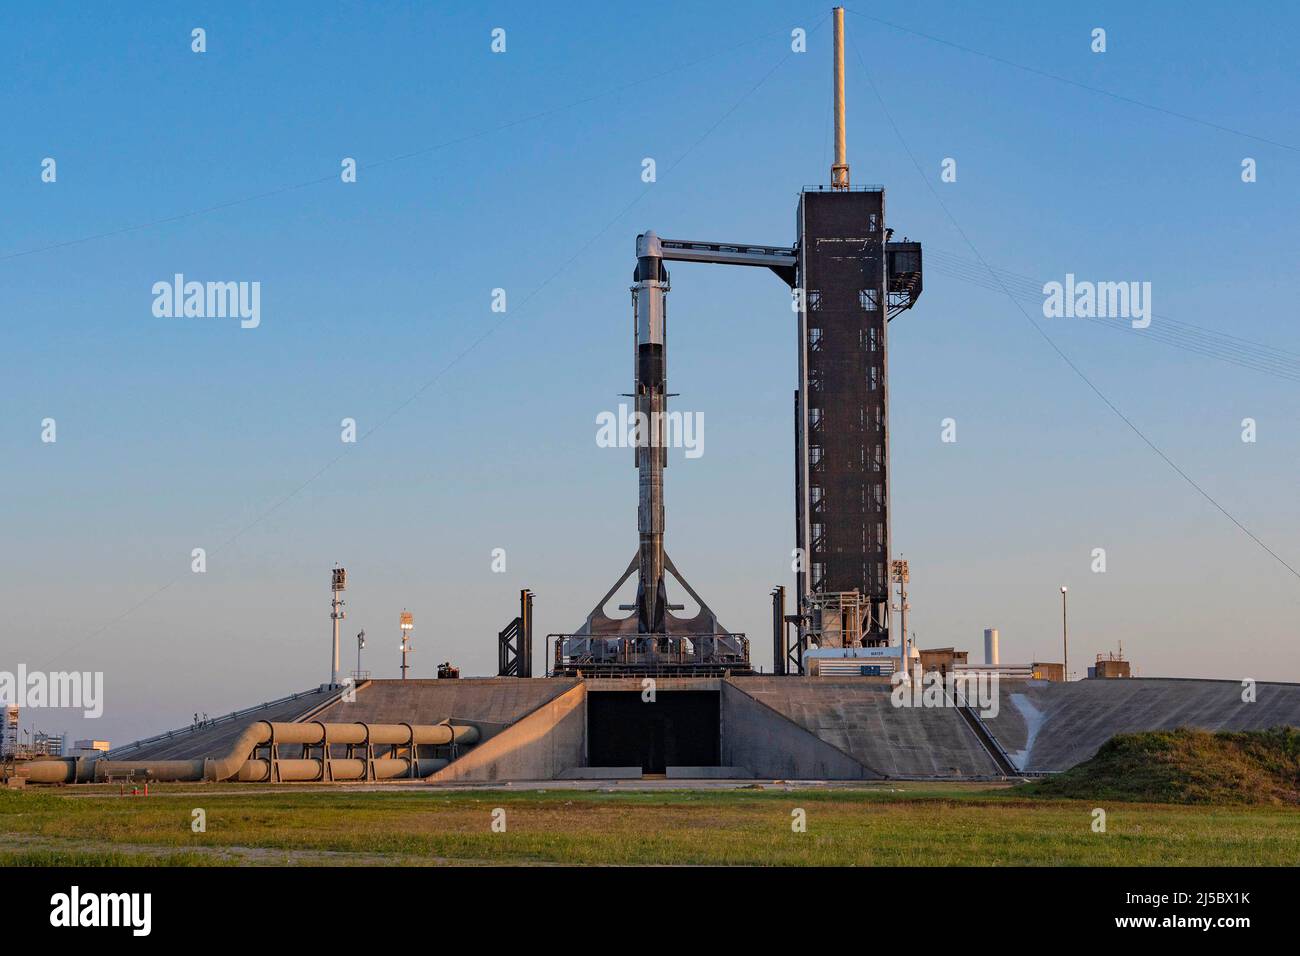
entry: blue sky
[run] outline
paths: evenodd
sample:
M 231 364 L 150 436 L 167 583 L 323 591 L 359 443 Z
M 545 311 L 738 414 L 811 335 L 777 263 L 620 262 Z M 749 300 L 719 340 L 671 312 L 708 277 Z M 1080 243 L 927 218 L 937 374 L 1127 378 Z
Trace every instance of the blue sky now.
M 827 181 L 830 156 L 829 5 L 805 3 L 627 4 L 140 4 L 122 10 L 68 3 L 9 13 L 0 42 L 6 134 L 0 152 L 0 298 L 6 346 L 0 359 L 4 632 L 0 668 L 104 670 L 106 715 L 92 726 L 56 713 L 37 725 L 120 741 L 315 685 L 328 677 L 328 569 L 338 560 L 352 575 L 345 635 L 368 630 L 367 669 L 397 676 L 400 609 L 414 611 L 417 676 L 450 658 L 468 674 L 488 674 L 521 586 L 535 589 L 538 632 L 573 630 L 634 553 L 636 488 L 630 453 L 596 447 L 595 415 L 616 407 L 631 378 L 628 293 L 636 234 L 788 244 L 800 186 Z M 1004 661 L 1059 660 L 1059 584 L 1071 586 L 1071 656 L 1076 665 L 1120 643 L 1143 674 L 1300 680 L 1295 634 L 1300 581 L 1175 473 L 1065 364 L 1003 293 L 955 276 L 979 261 L 1034 279 L 1150 280 L 1156 315 L 1202 328 L 1175 338 L 1228 356 L 1225 334 L 1293 353 L 1269 364 L 1294 375 L 1299 95 L 1292 43 L 1300 15 L 1274 6 L 1196 3 L 973 6 L 923 2 L 885 12 L 849 5 L 848 144 L 854 182 L 887 185 L 889 225 L 926 245 L 929 266 L 920 306 L 890 325 L 894 550 L 912 563 L 911 621 L 921 645 L 979 648 L 982 627 L 1000 626 Z M 705 414 L 706 454 L 693 461 L 675 453 L 667 473 L 668 551 L 729 627 L 750 633 L 758 663 L 769 667 L 767 590 L 790 575 L 795 329 L 783 283 L 757 271 L 678 264 L 670 297 L 670 382 L 679 408 Z M 1021 304 L 1094 385 L 1212 498 L 1293 567 L 1300 567 L 1296 381 L 1095 323 L 1043 318 L 1030 298 Z M 190 279 L 260 281 L 262 323 L 154 317 L 150 287 L 180 271 Z M 345 416 L 366 436 L 355 446 L 338 441 Z M 789 55 L 793 28 L 809 31 L 808 53 Z M 358 182 L 339 182 L 342 157 L 358 160 Z M 189 572 L 194 547 L 208 549 L 207 574 Z M 943 418 L 957 419 L 958 442 L 939 442 Z M 207 53 L 190 52 L 192 28 L 207 29 Z M 1258 442 L 1240 441 L 1242 418 L 1258 420 Z M 58 442 L 39 441 L 43 418 L 57 419 Z M 41 182 L 42 158 L 57 159 L 57 183 Z M 1107 52 L 1090 52 L 1091 30 L 1107 29 Z M 1107 573 L 1090 572 L 1094 547 L 1107 549 Z M 1242 158 L 1257 160 L 1258 182 L 1241 182 Z M 938 180 L 945 157 L 957 159 L 957 182 Z M 507 289 L 508 313 L 489 310 L 496 287 Z M 494 547 L 507 549 L 507 573 L 491 572 Z M 657 182 L 641 182 L 642 158 L 657 160 Z M 506 29 L 506 53 L 489 51 L 494 27 Z

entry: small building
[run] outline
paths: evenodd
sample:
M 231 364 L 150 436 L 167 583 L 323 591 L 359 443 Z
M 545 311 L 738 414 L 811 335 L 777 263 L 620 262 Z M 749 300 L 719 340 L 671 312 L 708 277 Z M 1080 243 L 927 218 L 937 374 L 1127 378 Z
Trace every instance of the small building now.
M 804 652 L 803 657 L 805 675 L 817 677 L 868 676 L 889 677 L 900 669 L 901 647 L 893 645 L 881 647 L 812 647 Z M 908 657 L 912 661 L 911 669 L 915 670 L 921 655 L 916 646 L 910 646 Z
M 73 753 L 77 756 L 94 756 L 106 753 L 111 749 L 109 741 L 104 740 L 86 739 L 73 741 Z
M 1098 654 L 1094 667 L 1089 668 L 1089 676 L 1100 679 L 1127 678 L 1132 676 L 1130 663 L 1113 654 L 1104 655 Z
M 1130 663 L 1124 658 L 1123 649 L 1121 641 L 1116 652 L 1097 653 L 1095 665 L 1088 667 L 1088 674 L 1089 678 L 1103 679 L 1128 678 L 1132 676 Z
M 1065 681 L 1064 663 L 1056 662 L 1033 662 L 1030 666 L 1033 679 L 1061 682 Z
M 945 676 L 959 666 L 964 666 L 968 664 L 968 652 L 957 650 L 951 646 L 946 648 L 924 649 L 919 650 L 920 661 L 923 672 L 929 672 L 936 671 Z

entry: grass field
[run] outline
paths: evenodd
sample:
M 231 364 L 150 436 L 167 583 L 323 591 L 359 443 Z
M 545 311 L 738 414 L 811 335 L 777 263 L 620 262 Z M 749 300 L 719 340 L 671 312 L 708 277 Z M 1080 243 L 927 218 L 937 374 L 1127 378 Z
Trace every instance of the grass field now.
M 853 789 L 612 792 L 565 790 L 449 792 L 418 785 L 377 791 L 342 788 L 330 791 L 194 784 L 166 786 L 147 797 L 121 797 L 114 788 L 0 791 L 0 865 L 472 865 L 491 864 L 990 865 L 1297 865 L 1300 861 L 1300 812 L 1281 807 L 1201 807 L 1132 803 L 1101 804 L 1107 815 L 1105 833 L 1092 831 L 1094 802 L 1024 797 L 1018 790 L 909 784 Z M 190 824 L 195 807 L 206 812 L 206 832 L 194 833 Z M 806 832 L 792 832 L 792 810 L 806 811 Z M 493 810 L 504 809 L 506 832 L 492 832 Z

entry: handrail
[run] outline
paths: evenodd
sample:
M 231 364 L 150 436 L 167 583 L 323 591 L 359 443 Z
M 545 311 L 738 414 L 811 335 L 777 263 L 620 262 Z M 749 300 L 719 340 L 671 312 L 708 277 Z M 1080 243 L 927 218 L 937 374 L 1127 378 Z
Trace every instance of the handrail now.
M 323 692 L 318 688 L 292 694 L 239 710 L 178 730 L 173 730 L 140 739 L 107 752 L 107 756 L 115 756 L 146 745 L 160 741 L 180 738 L 186 735 L 191 735 L 214 726 L 235 720 L 271 707 Z M 344 688 L 340 687 L 335 689 L 335 696 Z
M 967 701 L 964 689 L 960 683 L 956 683 L 954 687 L 953 702 L 972 730 L 981 745 L 1002 771 L 1008 768 L 1017 776 L 1023 773 L 979 714 L 978 710 Z

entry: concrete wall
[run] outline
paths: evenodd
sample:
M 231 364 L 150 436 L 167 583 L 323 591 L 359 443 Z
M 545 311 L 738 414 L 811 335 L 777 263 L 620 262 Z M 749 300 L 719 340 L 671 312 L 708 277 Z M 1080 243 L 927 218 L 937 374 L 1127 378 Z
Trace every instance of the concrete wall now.
M 724 681 L 720 678 L 677 677 L 659 677 L 654 679 L 655 691 L 718 691 Z M 587 678 L 584 681 L 589 691 L 643 692 L 643 678 L 635 677 Z
M 1114 734 L 1126 732 L 1165 730 L 1187 727 L 1208 730 L 1258 730 L 1280 725 L 1300 727 L 1300 684 L 1257 683 L 1255 703 L 1243 703 L 1241 681 L 1150 678 L 1082 680 L 1066 684 L 1031 681 L 1001 681 L 998 717 L 984 722 L 1021 771 L 1064 771 L 1090 758 Z
M 451 718 L 482 724 L 487 732 L 511 724 L 577 684 L 574 679 L 472 678 L 433 680 L 373 680 L 359 689 L 352 703 L 340 701 L 323 710 L 315 719 L 330 722 L 414 723 L 433 724 Z
M 955 708 L 894 707 L 891 701 L 892 686 L 887 678 L 859 677 L 732 677 L 731 684 L 875 773 L 886 777 L 962 779 L 1000 776 L 997 765 Z
M 473 749 L 429 778 L 432 783 L 455 782 L 491 782 L 558 779 L 564 770 L 584 765 L 586 722 L 586 688 L 580 684 L 575 685 Z
M 760 779 L 876 779 L 881 776 L 843 752 L 728 682 L 724 682 L 722 688 L 721 762 L 725 765 L 744 768 Z

